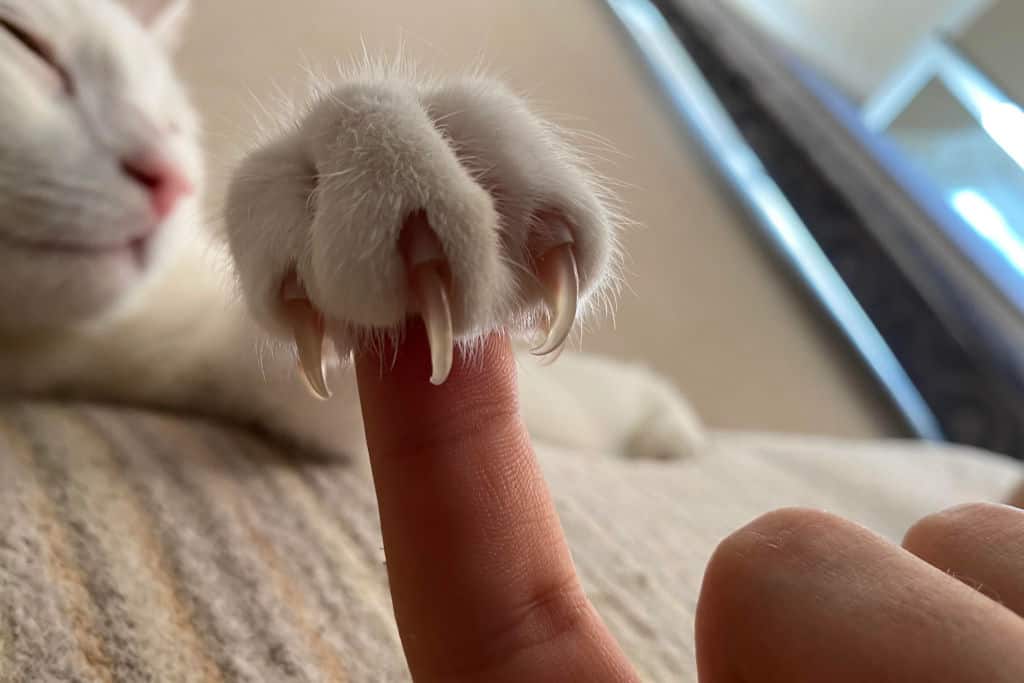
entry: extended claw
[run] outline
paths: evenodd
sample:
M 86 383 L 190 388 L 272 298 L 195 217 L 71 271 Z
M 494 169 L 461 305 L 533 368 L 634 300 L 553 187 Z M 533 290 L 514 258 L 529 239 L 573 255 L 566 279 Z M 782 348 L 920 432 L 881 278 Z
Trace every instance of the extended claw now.
M 453 365 L 454 331 L 448 291 L 442 273 L 445 266 L 445 257 L 439 241 L 424 218 L 417 216 L 409 226 L 410 232 L 406 255 L 411 289 L 418 301 L 419 311 L 425 325 L 431 352 L 432 370 L 430 381 L 435 385 L 441 385 L 447 380 Z
M 544 342 L 532 350 L 533 354 L 543 356 L 561 350 L 574 324 L 577 313 L 579 293 L 579 275 L 571 236 L 566 229 L 566 241 L 550 249 L 538 259 L 538 276 L 543 287 L 545 300 L 549 314 L 548 333 Z
M 311 392 L 319 399 L 326 400 L 330 398 L 332 393 L 327 382 L 323 351 L 325 334 L 323 316 L 315 310 L 296 283 L 286 283 L 282 290 L 284 312 L 290 323 L 297 348 L 299 362 L 303 375 Z

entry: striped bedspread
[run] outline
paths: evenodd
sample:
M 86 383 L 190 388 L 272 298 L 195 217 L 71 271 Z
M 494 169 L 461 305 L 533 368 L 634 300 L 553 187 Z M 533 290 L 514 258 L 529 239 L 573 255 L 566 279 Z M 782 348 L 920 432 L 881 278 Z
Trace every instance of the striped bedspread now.
M 359 466 L 300 457 L 252 435 L 224 425 L 118 408 L 12 403 L 0 404 L 0 681 L 408 681 L 391 612 L 373 490 Z M 648 681 L 693 680 L 692 616 L 704 563 L 721 537 L 762 511 L 788 504 L 816 505 L 845 514 L 895 537 L 919 514 L 964 500 L 998 498 L 1020 481 L 1018 465 L 971 451 L 899 444 L 864 445 L 722 434 L 708 453 L 682 464 L 636 463 L 606 455 L 540 450 L 578 566 L 590 595 Z

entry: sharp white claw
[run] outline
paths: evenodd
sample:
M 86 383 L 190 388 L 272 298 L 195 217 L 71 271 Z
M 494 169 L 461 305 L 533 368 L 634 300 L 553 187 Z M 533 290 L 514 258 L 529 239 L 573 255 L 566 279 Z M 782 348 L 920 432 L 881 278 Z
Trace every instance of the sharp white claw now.
M 543 356 L 561 350 L 575 322 L 577 313 L 579 293 L 579 275 L 572 241 L 551 248 L 538 261 L 538 275 L 544 290 L 544 296 L 549 312 L 548 334 L 544 342 L 531 351 L 536 355 Z
M 445 258 L 441 245 L 424 217 L 416 217 L 410 225 L 410 237 L 406 254 L 412 293 L 416 297 L 420 314 L 424 322 L 431 353 L 432 368 L 431 383 L 439 386 L 447 380 L 453 366 L 454 333 L 449 294 L 442 274 Z
M 546 367 L 551 365 L 558 361 L 565 349 L 566 344 L 564 343 L 560 345 L 553 351 L 547 355 L 537 354 L 541 366 Z
M 424 321 L 431 353 L 432 367 L 431 384 L 440 385 L 446 381 L 451 371 L 453 362 L 454 333 L 448 294 L 436 263 L 428 263 L 414 268 L 412 275 L 413 286 L 419 299 L 421 315 Z
M 326 377 L 326 367 L 324 361 L 324 325 L 322 317 L 305 298 L 288 298 L 288 289 L 286 285 L 283 304 L 297 347 L 299 364 L 309 389 L 318 399 L 327 400 L 332 396 Z

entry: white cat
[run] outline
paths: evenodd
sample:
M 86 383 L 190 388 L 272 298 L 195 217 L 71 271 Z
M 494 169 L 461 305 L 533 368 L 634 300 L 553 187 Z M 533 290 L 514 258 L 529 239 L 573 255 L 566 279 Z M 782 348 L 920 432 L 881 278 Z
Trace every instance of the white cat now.
M 185 20 L 187 0 L 0 0 L 0 391 L 13 396 L 78 397 L 201 412 L 262 425 L 297 442 L 334 452 L 365 449 L 351 369 L 345 362 L 319 362 L 324 327 L 343 360 L 355 346 L 399 329 L 409 314 L 422 314 L 431 332 L 435 383 L 447 375 L 452 343 L 468 344 L 485 332 L 505 327 L 522 336 L 547 335 L 542 352 L 558 351 L 575 319 L 612 283 L 616 255 L 614 217 L 570 148 L 507 89 L 479 76 L 424 82 L 388 68 L 367 66 L 340 82 L 315 89 L 306 105 L 248 155 L 234 177 L 226 205 L 226 244 L 198 228 L 197 209 L 202 177 L 197 118 L 167 59 Z M 676 391 L 644 369 L 568 353 L 550 368 L 520 363 L 524 417 L 534 438 L 576 447 L 656 457 L 675 457 L 691 451 L 702 437 L 696 420 Z M 318 402 L 300 379 L 294 356 L 295 339 L 312 387 L 333 398 Z M 232 293 L 239 284 L 246 307 Z

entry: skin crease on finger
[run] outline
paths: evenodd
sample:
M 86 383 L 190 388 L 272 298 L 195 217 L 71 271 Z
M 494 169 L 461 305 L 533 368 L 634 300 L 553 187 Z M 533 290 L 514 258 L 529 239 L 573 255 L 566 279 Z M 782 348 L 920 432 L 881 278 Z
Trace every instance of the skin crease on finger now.
M 769 513 L 730 536 L 719 546 L 709 563 L 698 607 L 696 629 L 699 671 L 701 683 L 828 681 L 838 683 L 871 681 L 1016 682 L 1024 679 L 1024 622 L 1010 611 L 902 549 L 852 523 L 819 511 L 790 509 Z

